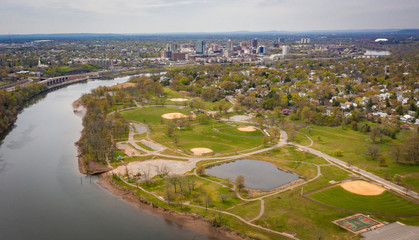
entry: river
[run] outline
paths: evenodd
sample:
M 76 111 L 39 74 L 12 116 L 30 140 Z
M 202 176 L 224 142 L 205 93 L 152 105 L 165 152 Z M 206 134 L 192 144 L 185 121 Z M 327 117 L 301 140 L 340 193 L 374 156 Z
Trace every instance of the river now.
M 49 93 L 43 98 L 26 108 L 20 113 L 13 129 L 5 135 L 0 143 L 0 239 L 12 240 L 17 239 L 176 239 L 211 239 L 206 236 L 184 228 L 170 221 L 158 216 L 153 215 L 122 200 L 95 183 L 96 177 L 90 182 L 90 178 L 79 173 L 77 162 L 77 150 L 74 144 L 79 138 L 82 127 L 82 119 L 74 114 L 71 104 L 83 94 L 101 85 L 112 85 L 126 81 L 128 77 L 111 80 L 99 80 L 76 84 Z

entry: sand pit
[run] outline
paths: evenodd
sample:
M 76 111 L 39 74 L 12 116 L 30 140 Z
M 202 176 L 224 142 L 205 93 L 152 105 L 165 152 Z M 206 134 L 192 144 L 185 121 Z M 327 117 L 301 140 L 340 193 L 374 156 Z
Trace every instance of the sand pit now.
M 365 181 L 357 180 L 355 181 L 345 182 L 339 185 L 342 187 L 346 190 L 353 193 L 361 195 L 367 195 L 371 196 L 374 195 L 378 195 L 384 192 L 385 190 L 384 188 L 374 184 Z
M 193 154 L 198 156 L 202 155 L 206 153 L 210 153 L 214 151 L 208 148 L 193 148 L 189 150 L 192 152 L 193 152 Z
M 173 98 L 169 100 L 172 100 L 170 101 L 177 102 L 184 102 L 189 100 L 185 98 Z
M 184 114 L 176 112 L 174 113 L 167 113 L 162 115 L 161 117 L 165 118 L 166 119 L 174 119 L 187 118 L 188 116 Z
M 116 85 L 116 87 L 121 89 L 122 88 L 134 87 L 138 84 L 134 83 L 127 82 L 125 83 Z
M 252 132 L 257 130 L 257 128 L 253 126 L 246 126 L 244 127 L 238 127 L 237 129 L 240 131 L 248 132 Z

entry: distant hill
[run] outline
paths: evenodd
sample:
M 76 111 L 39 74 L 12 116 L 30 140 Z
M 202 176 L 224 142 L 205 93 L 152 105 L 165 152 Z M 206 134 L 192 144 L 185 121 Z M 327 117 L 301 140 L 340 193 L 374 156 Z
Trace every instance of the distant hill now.
M 204 32 L 190 33 L 186 32 L 172 33 L 150 33 L 128 34 L 98 33 L 79 33 L 45 34 L 27 34 L 5 35 L 0 35 L 0 42 L 7 42 L 10 40 L 15 42 L 33 40 L 49 40 L 82 39 L 109 38 L 127 38 L 131 37 L 146 38 L 171 37 L 172 38 L 202 38 L 229 37 L 245 37 L 272 36 L 303 35 L 307 36 L 314 35 L 354 35 L 383 34 L 402 35 L 419 35 L 419 29 L 371 29 L 369 30 L 327 30 L 305 31 L 278 31 L 274 30 L 270 31 L 261 31 L 257 32 L 253 31 L 242 31 L 220 32 Z

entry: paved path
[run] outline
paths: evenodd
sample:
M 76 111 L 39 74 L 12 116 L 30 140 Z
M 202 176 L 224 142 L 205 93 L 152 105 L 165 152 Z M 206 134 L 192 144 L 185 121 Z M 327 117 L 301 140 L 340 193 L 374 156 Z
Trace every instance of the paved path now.
M 323 158 L 329 162 L 336 166 L 336 165 L 344 169 L 360 175 L 372 180 L 381 184 L 387 188 L 398 192 L 402 194 L 405 194 L 416 199 L 419 199 L 419 194 L 415 192 L 411 191 L 406 192 L 405 188 L 395 184 L 364 170 L 358 168 L 354 166 L 350 166 L 345 162 L 336 158 L 309 147 L 299 145 L 299 144 L 294 143 L 290 143 L 288 144 L 293 145 L 301 149 L 318 156 Z
M 147 139 L 152 141 L 149 137 L 149 130 L 146 125 L 139 123 L 134 123 L 137 125 L 130 126 L 130 130 L 128 142 L 139 149 L 143 151 L 148 155 L 150 154 L 161 157 L 166 157 L 172 159 L 186 160 L 188 165 L 191 167 L 195 167 L 197 162 L 205 160 L 221 160 L 216 162 L 217 163 L 239 159 L 248 157 L 252 155 L 263 153 L 285 145 L 292 145 L 313 154 L 323 158 L 330 163 L 325 165 L 333 165 L 351 173 L 356 173 L 377 182 L 382 184 L 387 188 L 401 193 L 405 193 L 414 198 L 419 199 L 418 193 L 410 191 L 406 193 L 406 189 L 383 179 L 373 174 L 353 166 L 350 166 L 345 162 L 333 157 L 314 149 L 310 148 L 313 144 L 313 140 L 308 136 L 304 134 L 310 141 L 309 146 L 304 146 L 294 143 L 288 142 L 288 137 L 285 131 L 280 130 L 281 135 L 278 144 L 270 147 L 230 156 L 208 157 L 179 156 L 167 155 L 160 152 L 166 148 L 159 149 L 158 151 L 149 151 L 137 145 L 134 140 L 134 126 L 137 132 L 147 132 Z M 321 176 L 321 167 L 326 164 L 320 165 L 312 163 L 297 161 L 287 161 L 290 162 L 298 162 L 312 164 L 317 167 L 317 175 L 312 179 L 279 190 L 257 198 L 251 199 L 246 199 L 240 196 L 234 183 L 232 190 L 236 192 L 237 197 L 243 201 L 249 202 L 252 201 L 260 201 L 261 205 L 259 213 L 256 217 L 248 221 L 239 216 L 229 212 L 212 209 L 207 210 L 226 214 L 235 217 L 246 224 L 266 231 L 278 234 L 294 239 L 298 239 L 287 233 L 277 231 L 254 224 L 253 222 L 259 219 L 263 216 L 265 210 L 264 199 L 279 193 L 295 188 L 313 181 Z M 154 196 L 160 200 L 167 203 L 163 198 L 136 185 L 139 189 Z M 228 187 L 222 183 L 205 178 L 204 179 L 223 186 Z M 184 204 L 197 208 L 206 209 L 205 207 L 189 204 Z M 197 177 L 203 178 L 199 176 L 194 172 Z M 125 182 L 128 184 L 135 187 L 136 186 Z
M 208 208 L 202 206 L 190 204 L 183 203 L 181 204 L 210 211 L 221 213 L 232 216 L 238 219 L 244 223 L 253 227 L 273 233 L 281 235 L 287 237 L 291 239 L 299 240 L 299 239 L 290 234 L 284 232 L 280 232 L 254 224 L 249 221 L 247 221 L 241 217 L 235 214 L 225 211 Z M 121 180 L 126 184 L 139 189 L 146 193 L 147 193 L 155 197 L 161 201 L 170 204 L 174 204 L 179 205 L 182 203 L 171 202 L 167 201 L 162 197 L 152 192 L 148 191 L 141 187 L 140 186 L 129 183 L 122 178 L 120 177 Z

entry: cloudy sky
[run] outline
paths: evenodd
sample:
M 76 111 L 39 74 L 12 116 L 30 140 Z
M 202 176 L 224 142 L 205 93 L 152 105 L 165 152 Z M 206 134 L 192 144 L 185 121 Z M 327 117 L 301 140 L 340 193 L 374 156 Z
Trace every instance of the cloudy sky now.
M 203 32 L 286 30 L 290 31 L 368 29 L 419 28 L 419 0 L 116 0 L 0 0 L 0 34 L 63 33 L 148 33 L 171 32 Z

